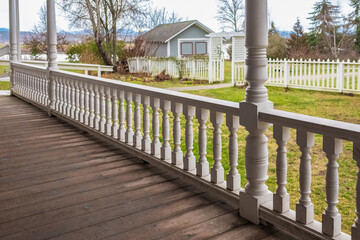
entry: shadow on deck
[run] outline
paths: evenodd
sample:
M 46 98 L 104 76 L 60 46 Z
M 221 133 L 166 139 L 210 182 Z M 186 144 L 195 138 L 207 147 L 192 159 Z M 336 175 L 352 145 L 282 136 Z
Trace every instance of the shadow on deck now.
M 273 228 L 261 228 L 238 217 L 238 211 L 218 199 L 196 189 L 150 165 L 146 164 L 126 153 L 102 143 L 90 135 L 73 127 L 18 99 L 10 96 L 0 96 L 0 239 L 46 239 L 50 238 L 63 239 L 216 239 L 264 239 L 269 240 L 289 239 Z

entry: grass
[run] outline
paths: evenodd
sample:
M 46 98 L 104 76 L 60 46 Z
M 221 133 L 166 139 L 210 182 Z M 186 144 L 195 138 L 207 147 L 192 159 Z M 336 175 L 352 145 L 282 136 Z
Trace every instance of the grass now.
M 329 93 L 301 90 L 285 90 L 284 88 L 268 87 L 269 91 L 269 98 L 274 104 L 276 109 L 342 121 L 353 123 L 360 124 L 360 96 L 341 95 L 336 93 Z M 352 156 L 352 143 L 348 142 L 343 142 L 343 152 L 338 160 L 339 166 L 340 185 L 339 202 L 338 208 L 342 216 L 342 228 L 344 232 L 350 233 L 351 227 L 355 219 L 356 176 L 357 170 L 356 164 Z M 311 153 L 312 161 L 312 192 L 311 197 L 315 207 L 315 219 L 321 221 L 322 214 L 326 206 L 325 197 L 325 179 L 327 158 L 322 150 L 322 136 L 315 134 L 315 144 Z M 287 145 L 288 153 L 288 183 L 287 187 L 291 200 L 291 208 L 294 209 L 299 197 L 299 175 L 300 153 L 299 148 L 296 143 L 296 132 L 293 128 L 291 131 L 291 139 Z M 238 102 L 244 100 L 245 90 L 237 88 L 225 88 L 221 89 L 202 90 L 189 93 L 231 101 Z M 265 133 L 269 140 L 269 178 L 267 182 L 269 188 L 273 193 L 276 189 L 276 153 L 277 145 L 272 136 L 272 127 Z M 238 133 L 239 155 L 239 164 L 238 169 L 242 178 L 242 187 L 244 187 L 247 181 L 245 177 L 245 164 L 244 157 L 246 130 L 241 127 Z M 228 172 L 228 139 L 229 133 L 226 127 L 222 126 L 223 152 L 223 166 Z M 211 166 L 213 162 L 212 159 L 212 137 L 211 126 L 209 123 L 208 140 L 208 154 L 207 156 Z
M 154 81 L 154 77 L 152 76 L 147 76 L 144 74 L 125 74 L 127 75 L 116 73 L 107 73 L 102 75 L 103 78 L 106 78 L 114 80 L 120 80 L 124 82 L 128 82 L 136 84 L 160 88 L 161 88 L 184 87 L 198 85 L 196 86 L 203 85 L 209 85 L 208 81 L 206 80 L 196 80 L 190 79 L 184 80 L 180 80 L 176 78 L 172 78 L 171 80 L 159 81 Z
M 0 81 L 0 90 L 10 90 L 10 82 Z

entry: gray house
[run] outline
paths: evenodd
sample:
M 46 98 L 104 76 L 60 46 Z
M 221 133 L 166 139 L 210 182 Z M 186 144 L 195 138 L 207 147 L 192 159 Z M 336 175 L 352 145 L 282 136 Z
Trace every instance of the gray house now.
M 195 19 L 191 21 L 187 21 L 169 24 L 161 24 L 138 38 L 143 41 L 143 46 L 145 51 L 145 55 L 159 57 L 179 57 L 197 55 L 208 55 L 208 44 L 209 38 L 205 36 L 213 32 L 213 31 Z

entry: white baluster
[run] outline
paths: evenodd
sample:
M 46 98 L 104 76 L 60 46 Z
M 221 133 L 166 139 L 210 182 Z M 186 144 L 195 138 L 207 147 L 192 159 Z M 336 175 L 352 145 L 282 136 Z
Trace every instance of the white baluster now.
M 99 91 L 99 87 L 97 84 L 94 86 L 95 102 L 95 113 L 94 126 L 95 130 L 99 131 L 100 129 L 100 123 L 101 119 L 100 114 L 100 100 L 101 96 Z
M 134 113 L 134 123 L 135 133 L 133 137 L 133 146 L 139 149 L 141 149 L 142 134 L 141 133 L 141 110 L 140 106 L 141 102 L 141 95 L 139 94 L 134 94 L 133 96 L 134 106 L 135 104 Z
M 59 113 L 62 113 L 64 103 L 63 100 L 63 82 L 61 77 L 58 77 L 58 81 L 59 95 L 59 110 L 58 108 Z
M 106 106 L 106 134 L 109 136 L 111 136 L 112 132 L 112 114 L 111 97 L 111 91 L 110 87 L 106 87 Z
M 88 86 L 89 86 L 88 82 L 84 82 L 84 91 L 85 97 L 84 99 L 85 103 L 84 112 L 85 110 L 84 120 L 84 124 L 88 126 L 89 126 L 90 110 L 90 92 Z
M 199 124 L 198 142 L 199 148 L 199 159 L 197 163 L 197 175 L 205 179 L 210 180 L 209 177 L 209 163 L 206 157 L 207 143 L 206 126 L 206 122 L 209 116 L 209 110 L 200 108 L 196 113 Z
M 162 131 L 163 143 L 161 149 L 161 159 L 167 162 L 170 162 L 171 160 L 171 147 L 169 142 L 170 138 L 170 132 L 169 117 L 169 113 L 171 106 L 171 102 L 166 100 L 161 100 L 160 103 L 160 107 L 162 111 L 163 116 L 162 117 Z
M 68 101 L 67 98 L 68 94 L 67 93 L 68 89 L 66 81 L 67 81 L 66 79 L 62 79 L 63 81 L 62 80 L 63 88 L 63 108 L 62 112 L 65 116 L 67 113 L 67 109 L 68 103 L 67 105 Z
M 151 147 L 150 128 L 150 118 L 149 114 L 150 98 L 149 96 L 144 96 L 143 94 L 142 98 L 143 112 L 143 127 L 144 135 L 142 141 L 142 150 L 146 153 L 151 154 Z
M 359 169 L 357 173 L 356 192 L 356 208 L 355 212 L 356 214 L 356 218 L 351 230 L 351 232 L 352 240 L 356 240 L 360 239 L 360 144 L 359 142 L 355 143 L 354 141 L 353 146 L 353 157 L 357 164 L 358 169 Z
M 337 208 L 339 188 L 339 181 L 338 166 L 337 160 L 342 151 L 342 141 L 331 137 L 323 136 L 323 149 L 328 159 L 326 177 L 326 201 L 328 206 L 325 209 L 325 211 L 322 216 L 322 232 L 326 235 L 333 237 L 339 236 L 341 233 L 341 216 L 339 213 Z
M 80 81 L 79 80 L 80 92 L 80 116 L 79 121 L 82 123 L 84 123 L 85 111 L 85 95 L 84 82 Z
M 180 103 L 172 102 L 171 106 L 174 117 L 173 130 L 174 149 L 172 153 L 172 163 L 180 168 L 184 167 L 183 166 L 183 153 L 181 149 L 181 128 L 180 113 L 181 115 L 183 109 L 183 105 Z
M 66 80 L 67 90 L 68 88 L 67 93 L 67 98 L 68 102 L 67 107 L 67 114 L 65 114 L 69 117 L 71 117 L 72 101 L 72 89 L 70 81 L 70 79 L 68 79 Z
M 75 116 L 75 120 L 78 121 L 80 120 L 80 94 L 81 90 L 80 87 L 79 83 L 80 84 L 78 80 L 75 80 L 76 94 L 76 107 Z
M 184 106 L 184 113 L 186 120 L 185 138 L 186 146 L 186 152 L 184 162 L 184 170 L 186 170 L 190 172 L 195 173 L 196 161 L 195 157 L 193 153 L 193 124 L 192 120 L 194 115 L 195 115 L 195 107 L 193 106 Z
M 125 136 L 125 140 L 129 145 L 133 145 L 133 139 L 134 133 L 132 128 L 133 124 L 132 104 L 132 94 L 131 92 L 127 92 L 126 95 L 127 108 L 126 113 L 126 119 L 127 127 Z
M 105 127 L 106 121 L 106 102 L 105 91 L 104 86 L 99 86 L 100 88 L 100 131 L 101 133 L 105 133 L 106 129 Z
M 290 137 L 290 132 L 289 128 L 278 125 L 274 125 L 273 135 L 276 140 L 278 146 L 277 150 L 276 167 L 277 184 L 278 186 L 276 192 L 273 196 L 273 207 L 274 211 L 281 213 L 285 213 L 285 212 L 289 211 L 289 202 L 290 198 L 286 188 L 287 180 L 287 152 L 286 145 Z
M 89 124 L 90 128 L 94 128 L 95 126 L 95 98 L 94 85 L 93 83 L 89 83 L 90 101 L 90 107 L 89 112 L 90 110 L 89 120 Z
M 119 124 L 118 139 L 123 142 L 125 142 L 125 134 L 126 130 L 125 125 L 125 117 L 124 100 L 124 92 L 123 90 L 119 90 L 118 94 L 119 102 Z
M 153 137 L 153 141 L 151 145 L 151 154 L 159 158 L 161 157 L 161 152 L 160 147 L 161 149 L 161 144 L 159 140 L 159 116 L 160 100 L 157 98 L 151 98 L 151 105 L 153 112 L 152 123 Z
M 230 133 L 229 140 L 229 159 L 230 169 L 227 175 L 227 189 L 234 192 L 238 192 L 240 190 L 241 186 L 241 179 L 240 174 L 239 174 L 237 169 L 238 163 L 238 139 L 237 132 L 240 126 L 239 116 L 232 116 L 230 115 L 226 117 L 226 124 L 228 128 Z
M 112 131 L 112 137 L 116 139 L 118 139 L 119 124 L 118 119 L 119 116 L 118 111 L 118 93 L 116 88 L 112 89 L 112 118 L 113 122 Z
M 72 102 L 71 100 L 72 105 L 71 112 L 71 118 L 74 119 L 75 119 L 76 109 L 76 91 L 75 80 L 70 80 L 71 88 L 71 98 Z
M 214 163 L 212 168 L 211 169 L 211 182 L 223 186 L 224 182 L 224 169 L 221 163 L 222 157 L 222 146 L 221 131 L 221 127 L 223 123 L 224 117 L 224 113 L 217 112 L 215 111 L 211 111 L 210 117 L 210 121 L 211 121 L 214 129 L 213 132 L 213 157 Z
M 300 148 L 301 153 L 300 170 L 300 174 L 299 178 L 300 182 L 300 197 L 298 202 L 296 205 L 296 220 L 301 223 L 305 224 L 309 224 L 313 222 L 314 206 L 311 201 L 310 197 L 311 189 L 310 191 L 311 185 L 311 158 L 310 153 L 312 148 L 314 144 L 314 135 L 315 134 L 299 130 L 297 132 L 297 143 Z

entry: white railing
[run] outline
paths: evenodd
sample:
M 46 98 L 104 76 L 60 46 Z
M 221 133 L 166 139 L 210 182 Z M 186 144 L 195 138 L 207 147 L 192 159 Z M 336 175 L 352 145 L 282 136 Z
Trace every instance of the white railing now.
M 100 77 L 102 72 L 113 72 L 113 66 L 99 65 L 91 64 L 71 63 L 63 63 L 59 62 L 58 65 L 60 69 L 65 70 L 71 70 L 84 71 L 84 74 L 87 75 L 89 74 L 89 71 L 93 71 L 97 72 L 97 76 Z M 27 64 L 38 66 L 47 67 L 48 63 L 47 61 L 41 61 L 27 60 L 23 60 L 20 62 Z M 10 65 L 9 60 L 4 60 L 0 59 L 0 65 L 4 66 L 8 66 Z
M 183 78 L 208 79 L 208 60 L 204 59 L 188 59 L 184 58 L 180 59 L 167 59 L 145 58 L 132 58 L 128 59 L 129 71 L 131 73 L 148 73 L 153 75 L 157 75 L 164 71 L 168 74 L 173 77 L 179 77 L 180 70 Z
M 238 204 L 240 186 L 240 175 L 238 171 L 238 132 L 240 125 L 240 119 L 248 116 L 241 116 L 238 103 L 220 100 L 116 81 L 103 79 L 62 71 L 54 71 L 15 62 L 12 66 L 12 93 L 32 103 L 47 109 L 52 114 L 73 123 L 110 141 L 125 146 L 141 158 L 154 161 L 172 171 L 176 171 L 191 179 L 197 179 L 208 191 L 215 190 L 220 192 L 219 196 L 230 199 L 233 203 Z M 360 169 L 360 126 L 346 123 L 275 110 L 264 110 L 259 112 L 259 120 L 263 123 L 273 124 L 274 137 L 278 145 L 276 162 L 277 188 L 272 200 L 261 205 L 259 216 L 264 220 L 305 239 L 351 239 L 348 235 L 341 233 L 341 216 L 337 210 L 339 186 L 338 158 L 341 153 L 341 139 L 353 142 L 354 159 Z M 311 150 L 314 144 L 314 134 L 323 134 L 323 149 L 328 159 L 326 175 L 326 207 L 324 211 L 322 224 L 314 220 L 314 206 L 310 198 L 311 174 Z M 289 209 L 289 195 L 286 189 L 287 181 L 287 153 L 286 146 L 290 136 L 289 131 L 290 127 L 297 130 L 296 142 L 301 152 L 299 169 L 300 177 L 300 197 L 295 211 Z M 356 212 L 358 216 L 354 225 L 352 239 L 359 239 L 360 218 L 360 176 L 357 175 Z M 222 152 L 224 147 L 228 147 L 229 154 L 225 157 Z M 251 176 L 259 169 L 252 169 L 250 164 L 246 171 L 252 171 Z M 209 119 L 211 124 L 212 134 L 208 138 L 209 130 Z M 212 150 L 212 158 L 207 155 L 208 149 Z M 229 169 L 225 179 L 224 168 Z M 258 148 L 245 150 L 258 152 Z M 195 135 L 199 138 L 194 141 Z M 185 144 L 181 141 L 185 139 Z

